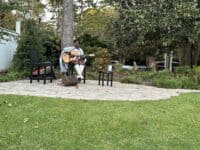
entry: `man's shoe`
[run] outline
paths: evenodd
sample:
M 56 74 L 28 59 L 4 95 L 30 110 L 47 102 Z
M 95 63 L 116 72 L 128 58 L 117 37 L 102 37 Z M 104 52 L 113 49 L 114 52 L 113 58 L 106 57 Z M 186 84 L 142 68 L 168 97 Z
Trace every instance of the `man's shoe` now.
M 81 78 L 79 76 L 78 80 L 79 84 L 81 82 Z

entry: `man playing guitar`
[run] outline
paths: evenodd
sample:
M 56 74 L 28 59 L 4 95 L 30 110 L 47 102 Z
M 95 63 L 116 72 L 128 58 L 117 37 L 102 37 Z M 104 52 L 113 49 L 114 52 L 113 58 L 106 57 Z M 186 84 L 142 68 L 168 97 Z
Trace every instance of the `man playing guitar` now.
M 82 74 L 84 69 L 84 65 L 86 61 L 86 59 L 85 59 L 83 50 L 80 47 L 79 40 L 75 39 L 77 40 L 74 40 L 74 46 L 72 47 L 68 47 L 64 48 L 62 52 L 61 51 L 60 64 L 60 68 L 62 73 L 66 73 L 70 63 L 73 63 L 74 65 L 74 67 L 77 73 L 77 79 L 81 80 L 82 78 L 83 80 L 83 76 Z

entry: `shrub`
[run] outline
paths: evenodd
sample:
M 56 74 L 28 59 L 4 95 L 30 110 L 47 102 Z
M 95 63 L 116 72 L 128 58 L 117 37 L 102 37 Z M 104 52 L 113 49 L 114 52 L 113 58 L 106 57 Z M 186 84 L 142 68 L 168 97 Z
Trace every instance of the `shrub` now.
M 188 66 L 180 66 L 182 67 L 177 67 L 175 71 L 176 74 L 189 76 L 191 73 L 191 68 Z
M 44 48 L 44 53 L 45 57 L 53 63 L 54 67 L 58 67 L 59 65 L 59 57 L 61 52 L 61 48 L 60 39 L 55 33 L 53 28 L 48 26 L 48 25 L 44 24 L 46 25 L 41 27 L 43 28 L 40 28 L 40 32 L 42 40 L 43 41 L 42 44 Z
M 194 67 L 193 70 L 194 74 L 193 75 L 194 80 L 198 83 L 200 84 L 200 66 L 196 67 Z
M 96 70 L 103 70 L 103 71 L 107 70 L 107 67 L 109 63 L 110 65 L 111 57 L 111 56 L 107 49 L 103 48 L 99 48 L 95 55 L 94 65 Z
M 123 83 L 128 83 L 141 84 L 143 83 L 143 78 L 139 76 L 129 76 L 124 78 L 120 81 Z
M 13 68 L 14 68 L 18 71 L 29 71 L 30 67 L 30 58 L 29 54 L 31 49 L 37 50 L 39 51 L 41 55 L 40 56 L 44 61 L 43 53 L 44 55 L 44 51 L 43 42 L 40 34 L 40 30 L 36 22 L 37 21 L 31 20 L 26 20 L 24 23 L 24 29 L 21 36 L 20 37 L 19 42 L 18 40 L 18 45 L 16 53 L 14 57 L 13 64 Z
M 153 79 L 153 85 L 158 86 L 156 87 L 169 88 L 180 88 L 182 87 L 182 83 L 181 81 L 174 78 L 170 76 L 163 76 L 161 77 L 161 76 Z
M 19 72 L 14 70 L 10 70 L 9 72 L 3 75 L 0 75 L 0 82 L 6 82 L 15 80 L 25 77 L 27 74 L 24 72 Z
M 180 88 L 189 89 L 187 88 L 193 89 L 197 89 L 198 87 L 198 83 L 195 82 L 195 81 L 188 77 L 184 76 L 180 77 L 176 80 L 180 80 L 182 83 L 182 87 Z
M 95 71 L 88 71 L 87 74 L 87 78 L 90 80 L 98 80 L 98 73 Z
M 119 64 L 114 64 L 113 67 L 116 73 L 123 73 L 124 71 L 122 68 L 122 64 L 118 63 Z
M 178 74 L 180 75 L 176 75 L 167 71 L 151 72 L 147 72 L 135 71 L 125 77 L 120 81 L 123 83 L 131 83 L 142 84 L 151 85 L 164 88 L 183 88 L 192 89 L 196 89 L 200 88 L 200 87 L 194 78 L 193 78 L 189 76 Z
M 157 75 L 157 72 L 152 72 L 154 71 L 148 72 L 147 72 L 142 71 L 138 72 L 139 76 L 143 77 L 144 80 L 149 80 L 153 78 Z

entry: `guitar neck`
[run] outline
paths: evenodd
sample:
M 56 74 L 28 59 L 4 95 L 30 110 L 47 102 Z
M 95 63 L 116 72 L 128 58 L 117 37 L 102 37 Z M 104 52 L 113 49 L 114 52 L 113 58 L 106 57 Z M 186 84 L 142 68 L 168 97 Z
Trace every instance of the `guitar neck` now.
M 84 57 L 94 57 L 96 55 L 92 54 L 86 54 L 88 55 L 84 55 Z

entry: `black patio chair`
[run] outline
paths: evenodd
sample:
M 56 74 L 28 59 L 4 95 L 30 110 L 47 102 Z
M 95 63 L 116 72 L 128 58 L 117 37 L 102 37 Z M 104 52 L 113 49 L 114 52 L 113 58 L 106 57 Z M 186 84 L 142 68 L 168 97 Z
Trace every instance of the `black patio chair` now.
M 46 80 L 50 80 L 51 84 L 53 82 L 51 81 L 55 78 L 55 74 L 53 70 L 53 66 L 51 62 L 49 61 L 45 62 L 41 62 L 39 56 L 39 54 L 37 50 L 30 50 L 30 57 L 31 61 L 30 70 L 31 71 L 30 74 L 30 83 L 32 83 L 32 80 L 37 80 L 39 82 L 41 80 L 43 80 L 43 83 L 46 84 Z M 35 69 L 37 69 L 37 74 L 33 75 L 34 68 Z M 44 69 L 44 73 L 41 73 L 40 70 L 42 68 Z M 47 72 L 47 67 L 50 67 L 50 72 Z

